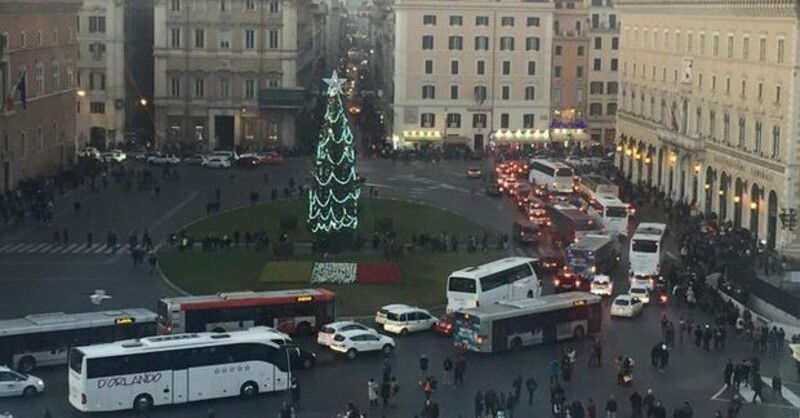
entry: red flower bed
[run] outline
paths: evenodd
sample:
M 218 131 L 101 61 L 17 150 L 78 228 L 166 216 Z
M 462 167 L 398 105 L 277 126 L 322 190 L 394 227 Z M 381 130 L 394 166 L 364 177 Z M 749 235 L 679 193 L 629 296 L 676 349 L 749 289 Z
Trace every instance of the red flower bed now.
M 358 284 L 393 284 L 400 283 L 402 279 L 400 267 L 395 263 L 360 263 L 357 265 L 356 280 Z

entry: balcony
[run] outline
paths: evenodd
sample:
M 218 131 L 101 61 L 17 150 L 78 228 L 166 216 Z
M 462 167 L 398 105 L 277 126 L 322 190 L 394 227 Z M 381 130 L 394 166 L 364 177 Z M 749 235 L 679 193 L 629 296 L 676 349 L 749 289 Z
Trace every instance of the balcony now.
M 699 137 L 692 137 L 673 130 L 669 130 L 662 127 L 657 130 L 657 134 L 661 141 L 692 152 L 703 152 L 705 141 Z
M 615 33 L 619 33 L 619 26 L 620 25 L 616 24 L 612 26 L 607 23 L 600 23 L 595 25 L 591 25 L 591 27 L 590 31 L 593 32 L 602 32 Z
M 259 90 L 258 95 L 258 103 L 260 108 L 265 109 L 285 109 L 294 110 L 303 108 L 306 101 L 305 90 L 301 88 L 268 88 Z

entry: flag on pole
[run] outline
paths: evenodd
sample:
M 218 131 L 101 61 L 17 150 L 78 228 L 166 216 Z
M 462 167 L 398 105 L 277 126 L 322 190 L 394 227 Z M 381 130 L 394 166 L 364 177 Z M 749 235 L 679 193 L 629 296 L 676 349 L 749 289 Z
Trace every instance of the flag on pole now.
M 9 111 L 14 109 L 14 104 L 17 97 L 17 93 L 19 93 L 19 100 L 21 101 L 23 108 L 27 108 L 27 97 L 26 78 L 25 73 L 22 73 L 18 82 L 15 84 L 11 90 L 11 94 L 6 99 L 4 108 Z

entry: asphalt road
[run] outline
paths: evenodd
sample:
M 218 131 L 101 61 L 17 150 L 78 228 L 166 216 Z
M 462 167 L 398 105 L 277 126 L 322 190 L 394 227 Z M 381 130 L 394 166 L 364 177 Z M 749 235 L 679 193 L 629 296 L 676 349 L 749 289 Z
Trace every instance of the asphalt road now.
M 659 320 L 665 311 L 676 323 L 680 316 L 702 320 L 701 315 L 672 307 L 648 306 L 641 317 L 631 320 L 609 319 L 606 306 L 602 334 L 605 368 L 587 369 L 588 340 L 529 348 L 517 353 L 468 356 L 465 386 L 458 388 L 440 386 L 434 396 L 440 404 L 443 417 L 471 416 L 475 391 L 490 388 L 509 392 L 514 375 L 533 376 L 541 383 L 533 406 L 521 405 L 516 416 L 549 416 L 548 365 L 566 345 L 578 349 L 578 365 L 567 388 L 567 400 L 579 399 L 585 404 L 590 396 L 602 407 L 612 393 L 621 404 L 622 417 L 629 411 L 627 399 L 631 391 L 614 385 L 613 357 L 623 353 L 637 359 L 636 386 L 642 393 L 648 386 L 671 409 L 688 400 L 694 407 L 696 417 L 712 417 L 715 409 L 723 409 L 732 392 L 723 388 L 721 375 L 724 362 L 729 356 L 737 361 L 752 354 L 744 341 L 731 341 L 725 353 L 705 353 L 687 344 L 673 349 L 670 368 L 662 374 L 649 368 L 649 350 L 660 338 Z M 158 298 L 175 292 L 143 268 L 132 266 L 127 254 L 113 255 L 77 249 L 61 250 L 49 249 L 53 228 L 27 225 L 0 231 L 0 319 L 48 311 L 84 311 L 98 309 L 89 303 L 88 294 L 97 289 L 105 289 L 113 297 L 99 309 L 130 307 L 154 308 Z M 284 166 L 268 168 L 269 184 L 265 184 L 262 171 L 180 169 L 181 182 L 162 182 L 161 198 L 157 201 L 145 192 L 126 193 L 116 184 L 93 196 L 77 190 L 58 203 L 55 228 L 68 227 L 75 238 L 92 231 L 97 242 L 111 228 L 125 240 L 130 231 L 146 229 L 158 239 L 205 213 L 205 204 L 213 198 L 216 187 L 222 190 L 223 209 L 246 204 L 250 191 L 258 191 L 264 199 L 273 187 L 284 187 L 290 176 L 300 181 L 307 171 L 307 161 L 290 158 Z M 397 339 L 398 346 L 391 360 L 401 386 L 396 408 L 368 410 L 366 384 L 370 377 L 380 378 L 383 357 L 369 355 L 350 363 L 314 346 L 312 341 L 299 341 L 321 356 L 316 368 L 298 373 L 303 393 L 300 417 L 331 417 L 350 400 L 363 408 L 368 416 L 410 417 L 419 412 L 423 397 L 418 382 L 417 360 L 424 352 L 431 360 L 432 370 L 441 370 L 442 359 L 455 353 L 450 340 L 428 332 Z M 475 162 L 414 163 L 362 160 L 359 170 L 383 197 L 420 201 L 458 213 L 498 231 L 509 232 L 512 218 L 520 215 L 507 201 L 470 193 L 473 187 L 481 188 L 482 181 L 465 179 L 464 170 Z M 228 399 L 155 409 L 149 417 L 202 417 L 212 407 L 219 417 L 273 417 L 287 394 L 271 394 L 248 400 Z M 39 417 L 47 407 L 55 417 L 82 416 L 67 403 L 66 368 L 52 367 L 35 371 L 47 383 L 47 393 L 32 399 L 0 399 L 0 412 L 8 410 L 16 417 Z M 745 406 L 741 417 L 793 418 L 799 415 L 788 402 L 770 402 L 765 406 Z M 777 359 L 761 359 L 765 377 L 781 371 L 786 382 L 794 380 L 793 366 L 787 354 Z M 72 211 L 73 200 L 80 200 L 92 213 L 78 218 Z M 622 271 L 613 276 L 618 292 L 626 289 Z M 94 414 L 94 416 L 131 417 L 133 413 Z M 786 388 L 800 390 L 787 382 Z

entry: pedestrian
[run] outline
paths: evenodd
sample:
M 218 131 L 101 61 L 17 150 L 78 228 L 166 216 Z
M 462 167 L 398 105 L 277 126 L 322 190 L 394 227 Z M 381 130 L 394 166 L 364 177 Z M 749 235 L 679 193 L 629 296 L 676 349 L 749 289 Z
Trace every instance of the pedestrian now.
M 605 410 L 606 410 L 606 418 L 616 418 L 617 416 L 617 410 L 618 406 L 616 400 L 615 400 L 613 395 L 611 395 L 611 396 L 607 402 Z
M 390 361 L 387 357 L 385 360 L 384 358 L 384 364 L 382 378 L 382 382 L 386 382 L 390 380 L 391 374 L 392 369 Z
M 291 390 L 292 408 L 296 410 L 300 410 L 300 402 L 301 394 L 300 387 L 299 383 L 296 378 L 293 377 L 291 381 Z
M 400 388 L 399 384 L 397 381 L 396 377 L 392 377 L 390 381 L 391 391 L 391 395 L 394 399 L 395 398 L 399 392 Z M 394 404 L 396 407 L 396 400 Z
M 426 400 L 430 400 L 432 396 L 433 388 L 433 382 L 431 378 L 427 377 L 421 382 L 421 386 Z
M 493 416 L 496 412 L 498 408 L 498 397 L 496 393 L 493 389 L 490 388 L 484 391 L 484 408 L 487 415 Z
M 451 359 L 448 357 L 446 357 L 443 362 L 443 383 L 444 385 L 448 385 L 452 384 L 451 377 L 453 367 L 453 363 Z
M 518 403 L 518 401 L 519 397 L 510 392 L 507 396 L 506 400 L 505 409 L 509 418 L 513 418 L 514 414 L 514 411 Z
M 483 412 L 484 408 L 484 398 L 480 390 L 478 390 L 475 397 L 474 406 L 475 418 L 484 418 Z
M 458 385 L 463 385 L 463 379 L 465 371 L 466 365 L 466 360 L 460 353 L 457 357 L 455 364 L 455 385 L 460 386 Z
M 50 408 L 45 408 L 43 415 L 43 418 L 52 418 L 52 415 L 49 409 Z
M 724 369 L 723 374 L 724 384 L 733 386 L 733 379 L 734 367 L 732 363 L 732 359 L 728 358 L 727 362 Z
M 288 402 L 284 401 L 279 411 L 279 418 L 292 418 L 292 410 Z
M 597 411 L 596 406 L 592 398 L 589 398 L 586 410 L 588 417 L 586 418 L 597 418 Z
M 737 391 L 733 396 L 728 404 L 727 413 L 727 418 L 737 418 L 739 412 L 741 408 L 741 397 Z
M 370 406 L 378 406 L 378 383 L 373 379 L 375 378 L 370 378 L 367 383 L 368 398 Z
M 91 248 L 93 245 L 93 235 L 90 231 L 88 234 L 87 232 L 86 238 L 87 248 Z
M 693 418 L 693 410 L 688 401 L 684 401 L 684 403 L 680 410 L 681 418 Z
M 209 408 L 207 411 L 207 418 L 215 418 L 216 416 L 215 410 L 213 408 Z
M 772 382 L 772 388 L 776 398 L 779 400 L 783 400 L 782 391 L 782 379 L 780 374 L 777 374 L 773 377 Z
M 558 361 L 554 359 L 554 360 L 551 361 L 550 366 L 550 381 L 551 385 L 555 385 L 558 384 L 559 380 L 559 376 L 560 366 Z
M 157 258 L 155 252 L 151 250 L 147 252 L 147 259 L 150 270 L 150 273 L 155 273 L 157 270 Z
M 532 377 L 531 377 L 526 380 L 526 388 L 528 392 L 529 398 L 528 406 L 532 405 L 534 394 L 536 390 L 538 385 L 536 380 Z
M 521 375 L 518 374 L 516 378 L 512 381 L 512 386 L 514 390 L 514 397 L 518 399 L 520 398 L 521 393 L 522 379 Z
M 427 371 L 428 369 L 428 365 L 429 361 L 426 355 L 426 354 L 423 353 L 420 357 L 419 362 L 420 374 L 421 378 L 426 378 Z
M 642 418 L 642 397 L 638 391 L 634 390 L 634 393 L 630 396 L 630 400 L 632 412 L 632 418 Z
M 389 380 L 386 378 L 380 386 L 380 396 L 382 400 L 384 409 L 389 406 L 389 400 L 391 393 L 391 386 Z
M 756 398 L 759 398 L 763 404 L 763 394 L 761 393 L 763 388 L 763 383 L 760 376 L 757 372 L 751 372 L 752 376 L 751 387 L 754 393 L 751 402 L 756 404 Z
M 68 245 L 70 240 L 69 239 L 69 233 L 67 229 L 65 227 L 62 234 L 63 242 L 64 245 Z
M 570 413 L 572 418 L 584 418 L 585 416 L 585 412 L 583 407 L 580 401 L 578 400 L 574 400 L 569 410 L 569 414 Z
M 61 235 L 59 230 L 55 230 L 53 234 L 53 240 L 55 245 L 60 245 L 61 243 Z
M 651 388 L 648 388 L 644 397 L 643 398 L 643 412 L 649 417 L 654 407 L 655 401 L 655 397 Z

